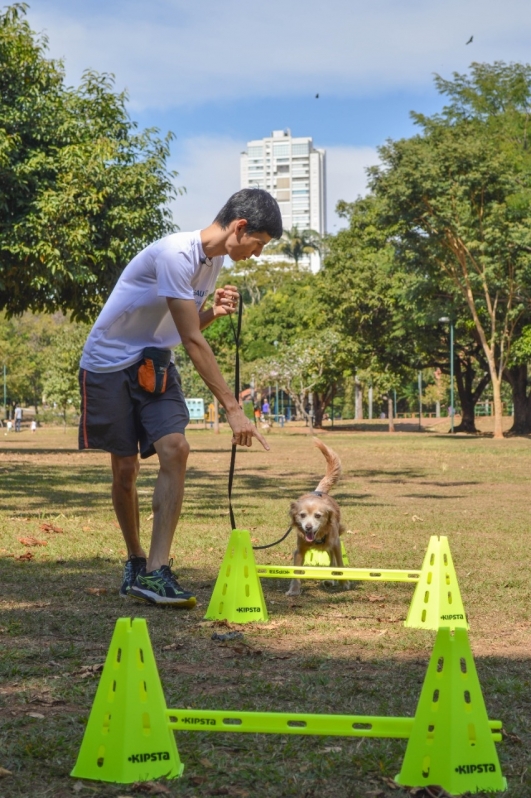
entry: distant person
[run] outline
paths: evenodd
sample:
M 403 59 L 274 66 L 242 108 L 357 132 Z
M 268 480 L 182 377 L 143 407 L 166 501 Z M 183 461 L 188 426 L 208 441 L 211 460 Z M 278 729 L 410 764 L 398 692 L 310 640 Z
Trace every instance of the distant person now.
M 14 415 L 15 421 L 15 432 L 20 432 L 21 430 L 22 414 L 22 409 L 18 403 L 15 407 Z
M 37 428 L 37 424 L 36 420 L 32 420 L 31 423 L 31 432 L 34 433 L 35 433 Z
M 6 423 L 7 428 L 7 432 L 11 432 L 12 430 L 13 424 L 12 426 L 12 421 L 8 419 Z
M 264 420 L 268 421 L 270 412 L 270 406 L 266 398 L 263 402 L 262 404 L 261 413 L 264 418 Z
M 238 307 L 239 293 L 232 284 L 214 290 L 226 255 L 236 262 L 260 255 L 264 246 L 282 235 L 282 219 L 277 201 L 263 189 L 244 189 L 231 196 L 209 227 L 194 232 L 170 234 L 144 248 L 124 269 L 86 341 L 80 364 L 81 412 L 79 432 L 79 449 L 103 449 L 111 454 L 113 506 L 128 550 L 120 595 L 155 604 L 187 608 L 195 607 L 196 597 L 180 585 L 171 569 L 170 551 L 181 508 L 189 446 L 184 436 L 189 417 L 172 351 L 181 342 L 200 376 L 225 409 L 234 444 L 252 446 L 253 436 L 268 450 L 267 442 L 243 412 L 225 380 L 202 331 L 218 318 L 233 314 Z M 139 467 L 139 448 L 142 460 L 157 453 L 159 468 L 153 498 L 153 527 L 148 558 L 140 540 L 140 524 L 136 483 Z M 209 294 L 214 294 L 212 308 L 203 309 Z

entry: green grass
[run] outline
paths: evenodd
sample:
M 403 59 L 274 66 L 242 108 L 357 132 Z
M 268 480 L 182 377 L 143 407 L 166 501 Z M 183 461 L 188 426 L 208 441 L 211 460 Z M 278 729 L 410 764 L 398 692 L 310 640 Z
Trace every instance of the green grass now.
M 87 675 L 87 666 L 102 664 L 117 616 L 146 616 L 168 705 L 201 708 L 397 715 L 413 715 L 435 635 L 402 627 L 412 593 L 411 585 L 366 583 L 349 592 L 328 590 L 318 583 L 306 582 L 301 600 L 286 598 L 287 581 L 263 580 L 271 623 L 242 626 L 251 655 L 244 655 L 240 646 L 212 642 L 213 623 L 202 621 L 230 531 L 226 496 L 230 438 L 195 428 L 188 434 L 192 446 L 183 516 L 175 540 L 173 554 L 181 582 L 197 591 L 199 604 L 194 612 L 172 612 L 121 601 L 118 596 L 124 547 L 111 510 L 108 457 L 100 452 L 77 453 L 74 430 L 40 430 L 34 437 L 26 431 L 0 441 L 0 765 L 14 774 L 0 780 L 0 798 L 140 795 L 130 787 L 89 782 L 77 793 L 70 777 L 97 685 L 97 675 Z M 531 451 L 528 439 L 451 438 L 428 433 L 388 435 L 377 431 L 347 433 L 340 429 L 322 435 L 341 455 L 345 475 L 334 493 L 350 533 L 343 538 L 353 567 L 419 568 L 431 533 L 448 535 L 471 631 L 470 638 L 490 718 L 502 719 L 507 738 L 497 747 L 511 798 L 531 796 L 530 755 L 530 607 L 529 482 Z M 177 744 L 186 769 L 182 779 L 168 783 L 171 795 L 187 798 L 214 795 L 323 798 L 401 795 L 388 781 L 399 771 L 406 744 L 401 741 L 178 733 Z M 237 523 L 262 544 L 276 539 L 287 529 L 287 509 L 292 498 L 315 487 L 323 471 L 323 459 L 300 428 L 270 434 L 271 453 L 254 448 L 238 452 L 234 499 Z M 139 484 L 142 524 L 147 543 L 156 461 L 143 462 Z M 292 558 L 293 538 L 257 556 L 257 561 L 284 564 Z M 48 544 L 29 548 L 18 541 L 31 536 Z M 30 561 L 16 559 L 28 551 L 34 555 Z M 42 531 L 43 523 L 64 531 Z

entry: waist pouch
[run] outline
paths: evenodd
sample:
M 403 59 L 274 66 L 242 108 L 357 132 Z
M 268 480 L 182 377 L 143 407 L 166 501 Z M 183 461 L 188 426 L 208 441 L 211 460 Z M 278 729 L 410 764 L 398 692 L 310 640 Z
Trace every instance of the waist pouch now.
M 161 394 L 165 392 L 167 383 L 167 373 L 168 367 L 171 361 L 171 351 L 166 349 L 160 349 L 153 347 L 148 347 L 143 350 L 143 359 L 138 368 L 138 381 L 141 388 L 150 393 L 155 394 Z

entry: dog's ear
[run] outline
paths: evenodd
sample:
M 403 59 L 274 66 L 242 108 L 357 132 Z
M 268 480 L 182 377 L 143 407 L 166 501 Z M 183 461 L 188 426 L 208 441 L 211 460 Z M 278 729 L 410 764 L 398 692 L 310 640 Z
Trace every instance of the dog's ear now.
M 290 506 L 289 513 L 289 515 L 293 518 L 294 518 L 298 511 L 299 507 L 299 505 L 297 501 L 293 501 Z

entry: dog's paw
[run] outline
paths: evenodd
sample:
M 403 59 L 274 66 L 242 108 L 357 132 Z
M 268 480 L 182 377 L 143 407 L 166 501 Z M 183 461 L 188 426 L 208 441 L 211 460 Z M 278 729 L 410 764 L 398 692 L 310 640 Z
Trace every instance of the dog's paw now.
M 293 588 L 289 587 L 291 588 L 287 591 L 285 595 L 289 597 L 298 597 L 301 595 L 302 591 L 300 587 L 298 588 Z
M 336 587 L 337 583 L 335 580 L 323 580 L 323 586 L 328 588 L 332 588 Z
M 343 589 L 346 590 L 351 590 L 351 583 L 350 581 L 346 581 L 342 583 L 343 585 Z

